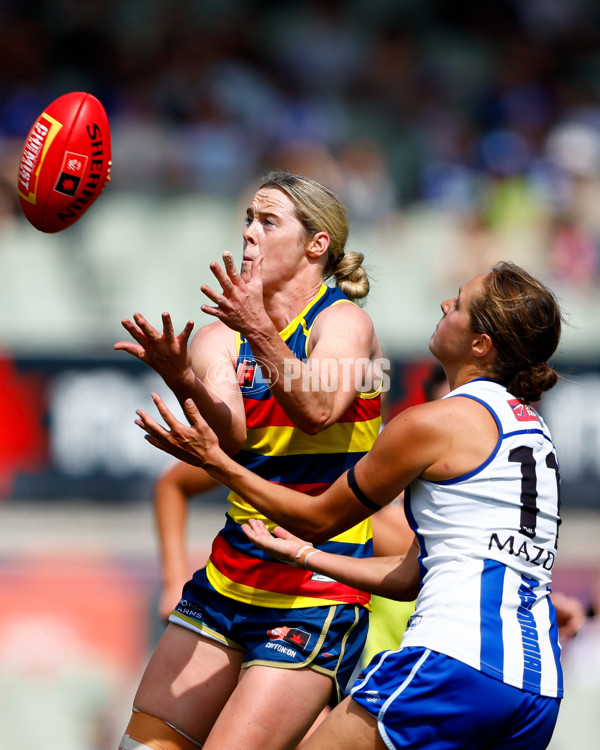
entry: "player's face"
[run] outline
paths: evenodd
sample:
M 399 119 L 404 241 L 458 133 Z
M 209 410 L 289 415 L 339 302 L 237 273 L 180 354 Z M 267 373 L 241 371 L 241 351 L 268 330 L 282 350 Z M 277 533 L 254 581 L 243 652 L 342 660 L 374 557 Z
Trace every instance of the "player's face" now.
M 481 274 L 470 281 L 460 289 L 457 297 L 448 299 L 440 303 L 443 315 L 430 339 L 429 347 L 432 353 L 442 362 L 459 360 L 470 351 L 474 335 L 470 313 L 470 302 L 481 293 L 482 284 L 487 274 Z
M 304 250 L 306 240 L 303 226 L 294 214 L 294 205 L 285 193 L 275 188 L 263 188 L 256 193 L 250 206 L 247 210 L 246 228 L 243 235 L 243 257 L 245 261 L 252 260 L 261 254 L 264 258 L 262 268 L 262 279 L 264 287 L 294 278 L 305 256 Z

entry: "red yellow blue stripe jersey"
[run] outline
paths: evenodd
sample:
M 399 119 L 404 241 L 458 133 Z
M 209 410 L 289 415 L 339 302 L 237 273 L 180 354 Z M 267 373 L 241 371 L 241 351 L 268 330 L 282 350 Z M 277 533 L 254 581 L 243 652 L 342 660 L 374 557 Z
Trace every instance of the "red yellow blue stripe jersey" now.
M 319 494 L 370 450 L 379 433 L 381 422 L 381 399 L 379 390 L 357 394 L 350 406 L 336 423 L 315 435 L 309 435 L 294 425 L 269 390 L 269 376 L 262 370 L 247 341 L 238 334 L 238 378 L 244 402 L 247 426 L 247 437 L 235 460 L 243 466 L 271 482 L 312 495 Z M 335 581 L 325 576 L 289 566 L 275 559 L 251 543 L 242 531 L 241 525 L 251 518 L 262 519 L 271 531 L 275 525 L 233 490 L 228 496 L 229 506 L 226 523 L 215 539 L 206 569 L 208 579 L 213 587 L 223 595 L 249 604 L 279 608 L 297 608 L 352 603 L 369 607 L 370 595 Z M 298 360 L 307 361 L 310 330 L 318 314 L 331 305 L 351 302 L 338 289 L 322 285 L 316 297 L 279 334 Z M 372 529 L 370 518 L 319 546 L 321 550 L 355 557 L 372 557 Z

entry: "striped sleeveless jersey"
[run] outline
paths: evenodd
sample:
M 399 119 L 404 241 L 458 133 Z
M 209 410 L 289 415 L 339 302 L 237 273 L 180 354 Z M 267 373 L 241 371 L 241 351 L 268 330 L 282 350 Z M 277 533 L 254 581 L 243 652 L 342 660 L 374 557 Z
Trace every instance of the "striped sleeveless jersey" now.
M 247 342 L 238 335 L 238 378 L 243 396 L 248 436 L 234 460 L 267 480 L 312 495 L 320 494 L 339 476 L 358 461 L 372 447 L 380 428 L 380 392 L 359 393 L 337 423 L 315 435 L 310 435 L 297 428 L 281 408 L 269 389 L 269 385 Z M 272 530 L 275 525 L 234 492 L 228 495 L 230 505 L 225 526 L 215 540 L 206 570 L 211 585 L 225 596 L 254 605 L 285 608 L 294 608 L 355 602 L 369 607 L 370 595 L 318 574 L 292 567 L 276 560 L 250 542 L 239 526 L 251 518 L 260 518 Z M 318 314 L 331 305 L 349 301 L 338 289 L 322 285 L 317 295 L 295 319 L 279 334 L 296 358 L 304 361 L 308 359 L 308 344 L 311 328 Z M 356 557 L 372 556 L 372 530 L 369 518 L 351 529 L 320 545 L 319 549 Z
M 474 471 L 454 479 L 436 483 L 418 479 L 410 485 L 405 502 L 408 518 L 419 540 L 422 585 L 415 611 L 402 641 L 402 646 L 423 646 L 455 658 L 510 685 L 545 696 L 562 697 L 563 689 L 557 626 L 554 609 L 548 597 L 557 548 L 559 517 L 559 468 L 551 436 L 539 413 L 510 395 L 504 387 L 487 379 L 476 379 L 452 391 L 445 398 L 464 396 L 482 403 L 494 417 L 500 436 L 490 457 Z

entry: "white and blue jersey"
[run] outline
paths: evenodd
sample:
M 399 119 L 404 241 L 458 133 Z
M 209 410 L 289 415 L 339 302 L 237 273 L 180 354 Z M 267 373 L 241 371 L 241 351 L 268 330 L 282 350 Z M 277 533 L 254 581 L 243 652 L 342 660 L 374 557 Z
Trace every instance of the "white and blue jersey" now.
M 537 411 L 514 398 L 502 385 L 486 379 L 476 379 L 452 391 L 445 398 L 468 397 L 484 405 L 497 422 L 498 441 L 490 457 L 474 471 L 451 480 L 435 482 L 418 479 L 407 489 L 405 501 L 406 514 L 419 542 L 422 586 L 414 612 L 402 641 L 402 647 L 422 647 L 451 657 L 505 683 L 541 696 L 561 698 L 563 690 L 558 631 L 554 609 L 548 596 L 557 547 L 559 523 L 559 467 L 550 433 Z

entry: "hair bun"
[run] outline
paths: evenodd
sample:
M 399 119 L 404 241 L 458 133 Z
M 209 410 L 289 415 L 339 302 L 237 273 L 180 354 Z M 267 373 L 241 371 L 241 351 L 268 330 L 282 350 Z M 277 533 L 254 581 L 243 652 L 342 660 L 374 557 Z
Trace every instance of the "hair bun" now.
M 555 385 L 559 378 L 558 373 L 545 362 L 542 362 L 521 370 L 515 374 L 507 385 L 507 390 L 527 402 L 535 402 L 540 400 L 542 393 L 550 389 Z

